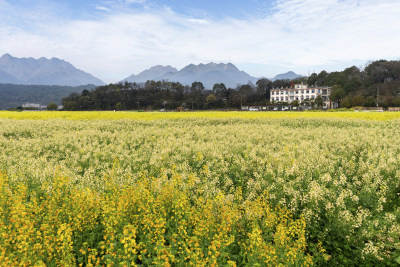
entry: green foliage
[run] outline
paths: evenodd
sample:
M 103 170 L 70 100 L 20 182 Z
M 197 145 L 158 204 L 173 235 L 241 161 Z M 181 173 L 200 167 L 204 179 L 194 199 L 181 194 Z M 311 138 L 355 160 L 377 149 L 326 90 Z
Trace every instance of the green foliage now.
M 123 104 L 120 102 L 119 101 L 116 105 L 115 109 L 121 111 L 119 110 L 123 110 Z
M 47 110 L 49 110 L 53 111 L 58 109 L 58 105 L 56 103 L 52 102 L 47 105 Z
M 206 99 L 207 103 L 210 103 L 208 104 L 215 102 L 217 99 L 215 95 L 213 94 L 211 94 L 207 96 Z
M 365 97 L 361 95 L 357 95 L 353 97 L 352 100 L 352 105 L 355 106 L 364 106 L 365 102 Z
M 340 106 L 340 107 L 349 108 L 350 108 L 354 105 L 352 105 L 351 97 L 349 96 L 347 96 L 341 101 Z
M 256 92 L 259 97 L 263 97 L 263 96 L 267 99 L 271 98 L 270 97 L 270 89 L 272 89 L 272 82 L 269 80 L 265 78 L 261 78 L 263 79 L 259 79 L 256 83 Z
M 333 85 L 332 88 L 331 95 L 329 96 L 332 101 L 335 102 L 340 102 L 346 95 L 346 93 L 341 86 L 337 85 Z
M 299 107 L 300 103 L 299 104 L 299 100 L 295 100 L 291 102 L 291 106 L 295 107 Z
M 314 102 L 317 107 L 318 108 L 322 108 L 324 103 L 324 102 L 321 96 L 319 95 L 315 98 Z
M 355 66 L 353 66 L 342 71 L 328 73 L 322 70 L 319 74 L 315 73 L 311 74 L 308 80 L 308 85 L 329 86 L 333 88 L 330 98 L 332 101 L 340 103 L 342 100 L 346 102 L 341 104 L 341 106 L 349 107 L 350 106 L 376 106 L 377 90 L 380 89 L 379 100 L 378 99 L 379 106 L 388 107 L 393 105 L 397 105 L 394 100 L 399 92 L 400 78 L 400 61 L 394 61 L 378 60 L 380 61 L 371 62 L 363 71 Z M 375 101 L 371 101 L 373 97 Z
M 397 107 L 400 107 L 400 96 L 397 96 L 393 101 L 393 105 Z

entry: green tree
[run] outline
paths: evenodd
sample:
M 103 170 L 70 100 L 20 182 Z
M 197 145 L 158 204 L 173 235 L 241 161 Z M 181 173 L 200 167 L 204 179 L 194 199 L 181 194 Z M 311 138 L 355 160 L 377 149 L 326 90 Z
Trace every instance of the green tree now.
M 302 101 L 302 105 L 304 109 L 309 109 L 311 106 L 311 100 L 309 99 L 305 99 Z
M 365 102 L 365 97 L 364 97 L 361 95 L 357 95 L 353 97 L 352 100 L 352 105 L 355 106 L 364 106 Z
M 300 104 L 299 101 L 300 100 L 295 100 L 291 102 L 291 106 L 294 107 L 298 108 Z
M 207 106 L 209 107 L 213 107 L 217 99 L 215 95 L 213 94 L 211 94 L 206 97 Z
M 342 72 L 331 72 L 326 76 L 325 83 L 326 86 L 331 86 L 338 85 L 343 87 L 345 84 L 347 80 L 347 79 L 346 75 Z
M 324 102 L 321 96 L 319 95 L 315 98 L 314 102 L 318 109 L 322 108 L 324 103 Z
M 73 111 L 78 110 L 78 105 L 76 101 L 64 101 L 64 109 L 66 110 Z
M 198 94 L 203 92 L 204 91 L 204 87 L 202 83 L 200 82 L 193 82 L 191 87 L 190 89 L 192 93 Z
M 318 81 L 318 75 L 317 73 L 313 73 L 308 77 L 308 81 L 307 82 L 309 86 L 314 86 L 317 81 Z
M 362 85 L 361 81 L 357 78 L 352 78 L 348 81 L 347 81 L 343 88 L 346 93 L 347 93 L 358 90 Z
M 215 83 L 213 87 L 213 91 L 215 95 L 220 96 L 224 95 L 227 89 L 224 83 Z
M 332 87 L 332 90 L 330 94 L 330 100 L 334 102 L 340 103 L 340 102 L 346 95 L 346 94 L 342 87 L 337 85 L 336 85 Z
M 369 107 L 375 107 L 377 103 L 376 98 L 373 96 L 369 96 L 365 98 L 365 101 L 364 106 Z
M 350 97 L 348 96 L 347 96 L 340 102 L 340 106 L 346 108 L 351 108 L 352 106 L 352 102 Z
M 47 110 L 52 110 L 53 111 L 58 109 L 58 105 L 56 103 L 52 102 L 47 105 Z
M 397 107 L 400 107 L 400 96 L 397 96 L 393 101 L 393 103 L 392 104 Z
M 123 109 L 123 106 L 121 102 L 119 102 L 117 103 L 115 108 L 117 109 L 115 110 L 119 110 L 119 111 Z
M 326 79 L 328 75 L 328 73 L 324 70 L 320 72 L 317 77 L 317 83 L 316 85 L 320 86 L 324 86 L 326 81 Z
M 259 79 L 256 83 L 256 94 L 260 97 L 267 99 L 271 98 L 270 97 L 270 90 L 272 87 L 272 82 L 269 80 L 265 78 L 261 78 L 263 79 Z

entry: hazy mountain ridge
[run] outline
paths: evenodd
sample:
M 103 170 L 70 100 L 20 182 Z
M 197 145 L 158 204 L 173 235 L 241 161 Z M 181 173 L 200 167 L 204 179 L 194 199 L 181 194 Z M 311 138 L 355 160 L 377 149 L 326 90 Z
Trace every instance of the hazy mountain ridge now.
M 285 73 L 276 75 L 275 77 L 270 79 L 271 81 L 280 80 L 294 80 L 305 76 L 297 74 L 292 71 L 290 71 Z
M 56 58 L 48 59 L 43 57 L 38 59 L 30 58 L 17 58 L 5 53 L 0 59 L 0 83 L 7 83 L 29 85 L 51 85 L 72 86 L 76 86 L 88 84 L 103 85 L 104 82 L 90 74 L 76 68 L 71 64 L 63 60 Z
M 157 66 L 152 67 L 143 71 L 137 75 L 133 74 L 121 81 L 123 82 L 127 81 L 128 82 L 144 82 L 148 80 L 162 80 L 164 76 L 170 73 L 174 73 L 179 71 L 178 70 L 168 65 L 168 66 L 157 65 Z
M 122 81 L 135 82 L 145 82 L 148 80 L 166 80 L 174 82 L 179 82 L 185 85 L 190 85 L 196 81 L 202 82 L 206 89 L 211 89 L 215 83 L 223 83 L 228 87 L 235 88 L 239 84 L 245 84 L 249 82 L 255 83 L 258 79 L 258 78 L 251 76 L 244 71 L 240 71 L 237 67 L 230 63 L 226 64 L 222 63 L 210 63 L 206 64 L 200 64 L 198 65 L 190 64 L 178 71 L 177 69 L 170 66 L 156 66 L 146 70 L 136 75 L 132 75 Z

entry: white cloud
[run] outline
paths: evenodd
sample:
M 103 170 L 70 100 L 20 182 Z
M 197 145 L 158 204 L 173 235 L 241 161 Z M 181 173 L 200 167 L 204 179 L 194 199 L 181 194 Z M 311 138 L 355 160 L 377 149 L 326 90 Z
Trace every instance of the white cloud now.
M 154 65 L 161 64 L 182 67 L 190 63 L 198 63 L 211 61 L 224 62 L 231 61 L 242 66 L 253 66 L 251 74 L 271 77 L 283 69 L 292 70 L 306 74 L 310 71 L 333 68 L 340 65 L 349 65 L 373 59 L 388 58 L 399 58 L 400 28 L 400 2 L 392 0 L 373 1 L 335 0 L 281 0 L 276 2 L 272 13 L 262 19 L 257 17 L 244 19 L 230 18 L 214 20 L 199 18 L 190 18 L 175 13 L 169 9 L 145 9 L 141 11 L 126 8 L 106 13 L 96 19 L 88 20 L 60 21 L 58 17 L 48 17 L 45 23 L 34 20 L 35 31 L 18 28 L 0 19 L 0 53 L 9 53 L 16 56 L 53 57 L 60 57 L 108 82 L 114 82 Z M 0 0 L 0 12 L 3 13 L 2 4 Z
M 110 12 L 111 10 L 111 9 L 104 6 L 96 6 L 95 8 L 98 10 L 103 11 Z
M 188 18 L 187 21 L 191 23 L 197 24 L 201 24 L 203 25 L 205 24 L 209 24 L 208 20 L 202 19 Z
M 128 4 L 142 4 L 146 3 L 146 0 L 126 0 L 125 2 Z

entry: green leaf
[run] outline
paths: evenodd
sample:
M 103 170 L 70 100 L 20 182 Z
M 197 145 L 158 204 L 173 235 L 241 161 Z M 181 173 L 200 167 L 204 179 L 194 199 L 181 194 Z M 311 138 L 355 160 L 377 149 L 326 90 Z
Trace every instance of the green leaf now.
M 395 261 L 399 264 L 400 264 L 400 256 L 398 256 Z

